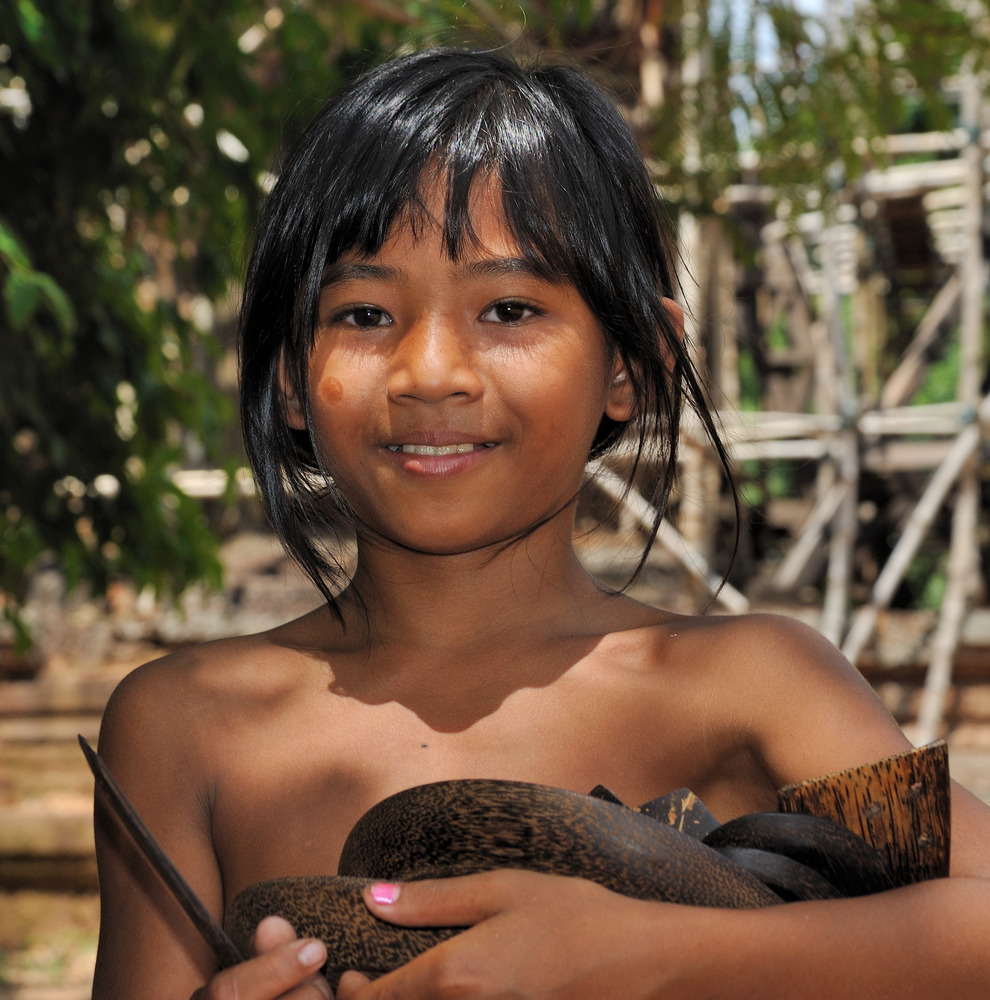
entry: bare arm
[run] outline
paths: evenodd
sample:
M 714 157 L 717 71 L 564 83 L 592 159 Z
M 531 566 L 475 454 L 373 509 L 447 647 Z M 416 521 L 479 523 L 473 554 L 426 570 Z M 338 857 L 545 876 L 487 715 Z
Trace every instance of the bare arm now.
M 448 997 L 495 997 L 696 1000 L 762 1000 L 808 998 L 891 1000 L 966 1000 L 986 997 L 990 978 L 987 931 L 990 921 L 990 894 L 979 880 L 949 879 L 853 900 L 788 904 L 757 911 L 712 910 L 623 899 L 589 883 L 524 872 L 502 871 L 464 878 L 406 885 L 392 909 L 369 903 L 380 915 L 410 923 L 465 922 L 476 925 L 389 976 L 371 983 L 355 973 L 346 973 L 337 992 L 338 1000 L 443 1000 Z
M 297 940 L 291 927 L 280 919 L 263 922 L 256 938 L 257 958 L 217 975 L 213 956 L 174 899 L 98 797 L 95 818 L 101 897 L 101 928 L 93 992 L 94 1000 L 186 1000 L 189 996 L 251 1000 L 318 1000 L 331 992 L 317 972 L 327 957 L 322 943 Z M 220 867 L 211 843 L 208 771 L 196 731 L 189 721 L 196 716 L 172 667 L 161 662 L 131 676 L 110 701 L 101 731 L 99 751 L 144 820 L 205 905 L 222 920 L 223 893 Z

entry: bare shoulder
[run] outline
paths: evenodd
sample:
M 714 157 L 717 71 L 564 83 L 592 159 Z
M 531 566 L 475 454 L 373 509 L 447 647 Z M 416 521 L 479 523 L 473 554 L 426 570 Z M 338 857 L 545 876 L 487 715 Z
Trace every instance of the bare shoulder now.
M 718 731 L 739 733 L 776 787 L 859 764 L 906 749 L 908 742 L 864 678 L 829 641 L 811 627 L 783 615 L 757 614 L 749 615 L 682 618 L 668 647 L 672 660 L 695 673 L 707 690 L 713 725 Z
M 213 817 L 225 759 L 239 752 L 247 740 L 235 738 L 262 716 L 262 705 L 277 706 L 312 661 L 278 632 L 228 639 L 178 651 L 137 668 L 118 685 L 105 711 L 97 749 L 148 827 L 205 905 L 219 917 L 224 903 L 223 861 L 215 851 Z M 148 982 L 155 982 L 163 995 L 188 996 L 213 970 L 212 955 L 98 796 L 95 815 L 97 853 L 101 886 L 101 940 L 93 996 L 141 996 Z
M 834 646 L 813 629 L 791 618 L 769 615 L 748 615 L 735 617 L 694 619 L 684 624 L 693 657 L 717 678 L 723 724 L 740 726 L 747 732 L 753 754 L 776 787 L 871 762 L 906 749 L 911 746 L 858 670 L 848 662 Z M 954 782 L 952 794 L 952 873 L 990 876 L 990 809 Z
M 749 686 L 755 678 L 771 679 L 780 684 L 846 683 L 862 689 L 863 682 L 860 674 L 823 635 L 798 620 L 781 615 L 760 613 L 736 615 L 669 615 L 649 629 L 657 651 L 674 662 L 683 661 L 701 676 L 717 675 L 721 682 Z
M 154 753 L 168 757 L 183 756 L 186 768 L 201 749 L 208 758 L 220 737 L 233 725 L 249 725 L 253 712 L 269 711 L 299 690 L 302 679 L 326 669 L 317 652 L 299 641 L 307 635 L 305 618 L 282 627 L 254 635 L 227 638 L 182 649 L 139 666 L 122 680 L 107 703 L 100 735 L 100 753 L 108 760 L 119 756 L 121 747 L 126 747 L 128 755 Z

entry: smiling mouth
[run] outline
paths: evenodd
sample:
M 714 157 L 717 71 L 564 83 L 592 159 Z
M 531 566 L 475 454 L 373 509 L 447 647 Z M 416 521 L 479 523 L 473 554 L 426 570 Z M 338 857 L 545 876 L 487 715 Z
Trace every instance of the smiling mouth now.
M 388 445 L 388 450 L 393 452 L 425 456 L 443 456 L 457 454 L 463 454 L 495 447 L 494 442 L 480 444 L 464 443 L 445 445 L 422 445 L 416 444 L 394 445 Z

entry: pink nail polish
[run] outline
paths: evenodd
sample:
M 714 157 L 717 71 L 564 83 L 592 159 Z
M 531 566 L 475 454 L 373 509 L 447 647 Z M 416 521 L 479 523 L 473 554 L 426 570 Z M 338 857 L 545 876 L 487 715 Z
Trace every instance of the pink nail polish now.
M 376 883 L 371 886 L 370 894 L 373 900 L 377 903 L 385 905 L 389 905 L 396 902 L 399 895 L 399 886 L 393 883 Z

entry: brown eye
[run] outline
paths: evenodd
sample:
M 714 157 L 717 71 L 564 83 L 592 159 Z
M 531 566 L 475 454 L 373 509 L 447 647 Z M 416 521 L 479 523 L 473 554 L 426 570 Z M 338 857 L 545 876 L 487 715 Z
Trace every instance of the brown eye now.
M 367 329 L 390 325 L 392 319 L 385 311 L 372 306 L 356 306 L 339 315 L 339 319 L 344 322 L 363 329 Z
M 506 300 L 494 304 L 483 312 L 481 318 L 486 321 L 504 324 L 513 324 L 521 322 L 537 314 L 537 309 L 523 302 L 514 300 Z

